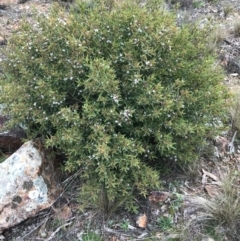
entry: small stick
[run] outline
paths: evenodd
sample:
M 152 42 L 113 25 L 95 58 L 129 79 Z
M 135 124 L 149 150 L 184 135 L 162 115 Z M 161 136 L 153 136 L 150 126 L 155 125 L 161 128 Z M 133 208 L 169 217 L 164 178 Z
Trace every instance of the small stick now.
M 70 223 L 66 223 L 60 226 L 52 233 L 50 237 L 45 240 L 45 241 L 49 241 L 53 239 L 56 233 L 58 233 L 61 229 L 62 228 L 68 226 L 72 224 L 72 222 L 68 222 Z

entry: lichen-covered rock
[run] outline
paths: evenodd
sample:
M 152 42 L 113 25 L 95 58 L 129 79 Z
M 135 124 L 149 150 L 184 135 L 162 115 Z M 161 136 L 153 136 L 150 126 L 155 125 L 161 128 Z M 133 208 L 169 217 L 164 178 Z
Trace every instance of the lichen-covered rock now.
M 52 194 L 55 189 L 56 191 L 56 184 L 54 178 L 54 169 L 51 161 L 47 160 L 47 155 L 39 138 L 35 141 L 28 141 L 17 151 L 2 163 L 0 165 L 0 233 L 4 230 L 12 226 L 17 224 L 26 219 L 33 216 L 40 211 L 51 206 L 54 200 Z

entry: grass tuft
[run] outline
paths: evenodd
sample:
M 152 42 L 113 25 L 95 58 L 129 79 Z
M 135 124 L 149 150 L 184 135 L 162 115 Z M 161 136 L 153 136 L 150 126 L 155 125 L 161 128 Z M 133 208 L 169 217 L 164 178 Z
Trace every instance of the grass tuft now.
M 240 232 L 240 190 L 239 185 L 240 175 L 237 171 L 236 173 L 231 173 L 222 183 L 222 189 L 221 193 L 211 200 L 204 203 L 203 205 L 205 213 L 204 215 L 207 221 L 206 223 L 208 226 L 211 225 L 214 227 L 215 233 L 217 235 L 224 235 L 230 238 L 228 239 L 234 241 L 239 240 Z
M 240 37 L 240 19 L 236 19 L 233 24 L 233 32 L 235 37 Z
M 225 18 L 229 16 L 234 10 L 232 6 L 228 4 L 223 7 L 224 16 Z
M 232 107 L 230 109 L 230 119 L 231 117 L 232 130 L 233 132 L 238 131 L 237 136 L 239 139 L 240 129 L 240 94 L 238 93 L 236 93 L 234 97 Z

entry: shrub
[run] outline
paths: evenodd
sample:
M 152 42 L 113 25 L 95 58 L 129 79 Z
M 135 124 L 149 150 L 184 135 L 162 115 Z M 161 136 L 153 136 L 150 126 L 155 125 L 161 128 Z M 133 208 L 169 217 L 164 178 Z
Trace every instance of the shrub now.
M 225 101 L 228 95 L 226 89 L 221 83 L 223 76 L 219 68 L 213 65 L 214 58 L 205 46 L 210 29 L 199 30 L 194 24 L 177 27 L 175 17 L 161 8 L 161 1 L 152 0 L 143 6 L 135 1 L 126 1 L 109 5 L 97 0 L 92 4 L 82 1 L 76 2 L 73 8 L 67 12 L 56 6 L 48 16 L 36 16 L 34 25 L 25 21 L 11 39 L 6 51 L 7 59 L 4 64 L 4 75 L 1 79 L 2 91 L 0 98 L 5 107 L 5 111 L 12 118 L 9 124 L 21 123 L 27 128 L 29 139 L 41 134 L 46 140 L 46 145 L 60 149 L 67 157 L 65 171 L 71 171 L 83 167 L 83 185 L 81 189 L 81 197 L 87 204 L 99 202 L 103 204 L 103 211 L 110 211 L 123 203 L 132 210 L 134 197 L 132 194 L 134 190 L 145 196 L 150 188 L 156 188 L 159 184 L 157 169 L 162 166 L 162 160 L 182 164 L 197 158 L 198 152 L 205 139 L 212 136 L 218 129 L 216 125 L 224 114 Z

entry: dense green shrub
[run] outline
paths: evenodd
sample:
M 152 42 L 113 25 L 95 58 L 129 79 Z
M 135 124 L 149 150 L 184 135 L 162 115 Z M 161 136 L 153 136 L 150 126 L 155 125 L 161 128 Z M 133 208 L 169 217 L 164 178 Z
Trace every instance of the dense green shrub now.
M 174 16 L 162 9 L 158 0 L 152 0 L 144 5 L 132 1 L 107 5 L 100 1 L 89 2 L 79 1 L 67 12 L 56 6 L 48 16 L 37 16 L 33 24 L 25 21 L 9 42 L 6 53 L 7 60 L 4 64 L 4 75 L 1 79 L 2 90 L 0 98 L 5 107 L 5 112 L 13 118 L 11 124 L 21 123 L 28 129 L 29 139 L 40 134 L 45 137 L 47 145 L 55 147 L 63 151 L 67 157 L 65 168 L 69 172 L 82 166 L 84 183 L 81 192 L 84 200 L 103 203 L 105 211 L 124 202 L 131 208 L 132 192 L 136 190 L 145 195 L 149 188 L 155 188 L 159 183 L 157 170 L 163 159 L 181 164 L 195 159 L 205 139 L 213 135 L 223 114 L 227 91 L 221 83 L 223 76 L 206 46 L 210 29 L 199 30 L 195 25 L 181 27 L 176 26 Z

